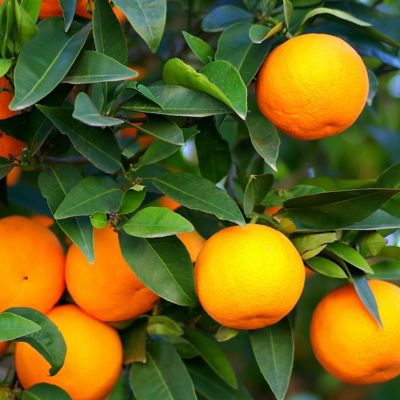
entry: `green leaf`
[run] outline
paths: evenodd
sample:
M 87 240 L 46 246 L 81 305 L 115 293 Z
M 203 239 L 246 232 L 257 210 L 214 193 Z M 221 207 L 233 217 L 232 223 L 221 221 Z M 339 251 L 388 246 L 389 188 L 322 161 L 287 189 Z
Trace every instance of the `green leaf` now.
M 73 21 L 75 13 L 76 7 L 76 0 L 58 0 L 59 4 L 61 8 L 64 20 L 65 30 L 66 31 L 68 31 Z
M 106 55 L 118 61 L 125 66 L 128 62 L 128 49 L 126 40 L 122 28 L 109 3 L 107 0 L 95 0 L 95 6 L 93 12 L 93 34 L 96 51 Z
M 193 209 L 213 214 L 220 219 L 230 221 L 244 226 L 245 222 L 239 208 L 232 198 L 225 192 L 218 188 L 211 182 L 203 178 L 184 172 L 184 173 L 167 174 L 153 179 L 154 185 L 162 192 L 184 206 Z
M 362 233 L 357 241 L 360 249 L 361 254 L 366 257 L 372 256 L 374 257 L 378 255 L 386 245 L 386 241 L 384 237 L 380 233 L 376 231 L 366 232 Z
M 222 342 L 227 341 L 237 336 L 240 332 L 240 330 L 238 330 L 231 328 L 223 326 L 220 326 L 214 336 L 215 338 L 218 342 Z
M 293 367 L 294 349 L 294 344 L 293 331 L 289 320 L 286 318 L 271 326 L 250 332 L 250 337 L 251 345 L 258 365 L 265 379 L 269 385 L 275 396 L 279 400 L 283 400 L 287 391 Z
M 66 345 L 63 337 L 54 323 L 49 320 L 45 315 L 40 312 L 30 308 L 11 308 L 6 311 L 15 314 L 25 318 L 29 319 L 41 327 L 39 331 L 33 333 L 16 339 L 19 342 L 25 342 L 32 346 L 37 351 L 48 361 L 51 367 L 49 371 L 51 376 L 55 375 L 63 366 L 66 353 Z
M 76 120 L 72 116 L 72 110 L 68 108 L 56 107 L 49 107 L 41 105 L 37 105 L 40 111 L 64 134 L 68 136 L 73 145 L 76 149 L 81 154 L 98 168 L 107 173 L 115 173 L 121 168 L 120 155 L 120 151 L 117 143 L 114 137 L 110 131 L 98 128 L 90 127 Z
M 276 164 L 279 153 L 280 140 L 275 127 L 271 122 L 258 112 L 251 112 L 246 120 L 246 124 L 253 146 L 257 152 L 271 168 L 275 171 L 277 170 Z
M 180 325 L 172 319 L 166 316 L 158 315 L 154 316 L 151 316 L 148 321 L 147 327 L 147 331 L 148 335 L 153 336 L 153 335 L 158 336 L 181 336 L 184 332 Z
M 40 9 L 41 5 L 41 1 L 39 0 L 24 0 L 20 1 L 21 5 L 25 10 L 31 17 L 34 22 L 36 22 L 39 16 Z M 62 0 L 60 1 L 64 1 L 66 0 Z
M 113 0 L 114 4 L 121 9 L 134 29 L 142 38 L 153 52 L 156 52 L 159 46 L 163 33 L 166 21 L 166 10 L 167 12 L 166 0 Z
M 291 22 L 293 10 L 293 5 L 291 1 L 289 0 L 283 0 L 283 7 L 285 23 L 288 30 L 290 29 Z
M 51 211 L 53 215 L 67 194 L 81 179 L 80 173 L 74 168 L 67 164 L 57 164 L 57 165 L 41 172 L 39 176 L 38 182 L 41 193 L 46 199 Z M 56 222 L 65 233 L 77 246 L 85 256 L 89 263 L 93 263 L 94 259 L 93 238 L 93 229 L 87 218 L 67 218 L 69 219 L 57 220 Z
M 125 376 L 122 375 L 114 386 L 112 390 L 112 391 L 107 398 L 107 400 L 133 400 L 132 393 L 129 386 L 129 383 L 126 381 Z
M 1 157 L 0 158 L 0 179 L 2 179 L 11 171 L 13 167 L 13 163 L 8 159 Z
M 317 256 L 307 260 L 306 264 L 315 271 L 323 275 L 333 278 L 342 278 L 346 279 L 347 275 L 346 274 L 341 267 L 329 259 Z
M 231 156 L 228 143 L 223 139 L 217 130 L 213 121 L 206 119 L 204 119 L 199 122 L 198 127 L 201 132 L 195 136 L 196 150 L 200 172 L 203 177 L 213 182 L 217 183 L 225 176 L 226 176 L 231 166 Z
M 383 172 L 378 178 L 376 183 L 376 187 L 383 188 L 395 188 L 400 187 L 400 162 L 391 166 L 385 170 Z
M 1 58 L 0 61 L 0 77 L 4 76 L 8 72 L 12 65 L 12 59 Z
M 397 218 L 381 210 L 377 210 L 367 218 L 359 222 L 342 228 L 344 230 L 358 230 L 362 231 L 371 230 L 377 230 L 396 229 L 400 228 L 400 218 Z
M 22 393 L 21 400 L 71 400 L 71 397 L 62 389 L 57 386 L 46 383 L 40 383 L 30 387 L 30 388 Z
M 140 364 L 136 363 L 132 365 L 129 378 L 131 387 L 137 400 L 153 400 L 158 399 L 183 400 L 196 400 L 193 384 L 186 368 L 173 346 L 162 340 L 152 341 L 149 347 L 146 364 Z
M 143 155 L 135 166 L 136 169 L 140 168 L 144 166 L 156 163 L 167 158 L 178 151 L 181 147 L 161 140 L 157 140 L 150 144 Z
M 132 188 L 125 192 L 122 199 L 118 213 L 122 215 L 131 213 L 132 212 L 139 208 L 146 196 L 146 194 L 145 190 L 138 190 L 137 191 L 135 187 L 132 187 Z
M 134 78 L 138 76 L 137 72 L 120 63 L 116 60 L 104 54 L 93 51 L 85 50 L 78 58 L 73 66 L 63 80 L 64 82 L 74 84 L 82 84 L 104 82 L 119 81 Z
M 16 38 L 19 45 L 22 45 L 29 41 L 37 35 L 38 29 L 35 22 L 27 11 L 21 6 L 20 6 L 18 2 L 15 2 L 15 13 L 17 32 L 17 36 Z
M 344 243 L 340 242 L 336 242 L 328 244 L 327 249 L 334 254 L 342 259 L 346 262 L 363 271 L 369 273 L 373 273 L 373 271 L 366 260 L 356 250 L 350 246 Z
M 163 68 L 163 78 L 166 84 L 171 85 L 177 85 L 201 92 L 203 92 L 219 100 L 225 104 L 238 114 L 244 120 L 247 112 L 247 90 L 236 69 L 228 63 L 222 61 L 208 63 L 201 71 L 201 73 L 195 71 L 195 69 L 178 58 L 168 59 Z
M 90 216 L 90 221 L 93 227 L 98 229 L 102 229 L 106 227 L 108 224 L 108 218 L 106 213 L 100 212 L 98 212 Z
M 185 336 L 198 352 L 199 354 L 211 369 L 223 380 L 229 385 L 234 388 L 237 388 L 237 382 L 235 374 L 226 356 L 214 339 L 196 329 L 189 328 L 185 330 Z
M 75 100 L 74 106 L 74 110 L 72 116 L 76 119 L 85 124 L 92 126 L 115 126 L 124 123 L 124 121 L 120 119 L 101 115 L 100 112 L 89 96 L 84 92 L 80 92 L 77 96 Z
M 147 359 L 146 356 L 146 336 L 147 320 L 143 318 L 137 318 L 129 328 L 121 331 L 121 337 L 123 345 L 124 365 L 138 362 L 145 363 Z
M 99 212 L 110 212 L 117 211 L 121 202 L 123 194 L 116 182 L 110 176 L 88 176 L 79 181 L 67 194 L 57 209 L 54 215 L 55 219 L 60 219 L 78 216 L 89 216 Z
M 371 266 L 374 272 L 373 279 L 395 280 L 400 280 L 400 264 L 399 260 L 383 260 L 376 263 Z
M 151 116 L 142 126 L 134 125 L 139 131 L 151 135 L 160 139 L 166 142 L 177 145 L 183 145 L 184 143 L 183 131 L 176 123 L 172 121 L 167 118 L 158 116 Z
M 255 206 L 259 204 L 265 197 L 271 188 L 273 183 L 273 174 L 265 174 L 263 175 L 250 175 L 247 185 L 246 185 L 243 202 L 243 206 L 245 214 L 249 217 Z
M 337 241 L 339 238 L 337 232 L 324 232 L 322 233 L 318 233 L 297 235 L 291 238 L 292 242 L 304 260 L 307 260 L 315 256 L 319 253 L 330 243 Z
M 202 30 L 209 32 L 216 32 L 221 31 L 225 28 L 235 23 L 242 22 L 251 22 L 253 18 L 252 14 L 251 14 L 242 8 L 232 5 L 225 5 L 213 9 L 210 13 L 206 15 L 202 22 Z
M 129 236 L 121 232 L 120 235 L 120 246 L 123 255 L 128 264 L 143 283 L 150 289 L 161 297 L 173 303 L 186 306 L 192 306 L 196 304 L 197 300 L 194 288 L 193 267 L 188 253 L 182 242 L 174 236 L 154 239 L 145 239 Z
M 226 28 L 219 38 L 217 49 L 215 56 L 215 60 L 224 60 L 230 62 L 239 72 L 246 86 L 251 82 L 265 58 L 271 47 L 272 41 L 269 40 L 260 45 L 255 44 L 250 40 L 249 31 L 252 23 L 238 23 Z
M 284 206 L 290 216 L 298 220 L 306 226 L 314 226 L 323 229 L 336 229 L 350 225 L 363 220 L 369 216 L 378 209 L 391 197 L 399 192 L 399 190 L 393 189 L 377 189 L 369 188 L 365 189 L 344 190 L 320 193 L 294 198 L 284 202 Z
M 315 8 L 308 12 L 301 23 L 303 25 L 310 19 L 318 15 L 324 14 L 328 14 L 340 19 L 354 24 L 359 26 L 366 27 L 372 26 L 367 22 L 357 18 L 348 13 L 341 10 L 328 8 L 324 7 L 318 7 L 320 8 Z
M 283 22 L 278 22 L 275 26 L 271 28 L 271 27 L 258 24 L 254 24 L 250 26 L 249 33 L 249 37 L 253 44 L 254 43 L 259 44 L 265 41 L 281 31 L 284 27 L 285 26 Z
M 372 106 L 373 101 L 378 91 L 379 85 L 379 81 L 377 77 L 373 71 L 369 69 L 367 69 L 368 74 L 369 86 L 369 90 L 368 94 L 367 103 L 368 106 Z
M 30 106 L 36 103 L 48 94 L 61 82 L 76 59 L 87 39 L 91 27 L 89 23 L 71 37 L 64 32 L 62 20 L 58 18 L 47 18 L 38 24 L 39 31 L 38 35 L 23 46 L 21 50 L 15 70 L 15 95 L 9 109 L 16 110 L 20 110 Z
M 126 222 L 123 226 L 123 230 L 127 233 L 132 236 L 144 238 L 152 238 L 170 236 L 179 233 L 186 232 L 190 232 L 194 229 L 192 224 L 180 215 L 166 208 L 160 207 L 147 207 L 139 211 Z
M 383 329 L 385 329 L 381 321 L 377 304 L 373 293 L 368 284 L 367 278 L 363 275 L 354 275 L 354 273 L 351 277 L 353 283 L 358 296 L 366 309 L 370 315 L 374 318 L 378 325 Z
M 160 105 L 137 96 L 133 99 L 121 107 L 126 110 L 146 113 L 150 113 L 165 115 L 195 117 L 204 117 L 213 115 L 229 113 L 229 109 L 219 101 L 204 93 L 197 92 L 180 86 L 168 86 L 157 84 L 149 87 L 149 89 Z
M 197 58 L 204 64 L 206 64 L 210 62 L 214 55 L 214 51 L 212 47 L 208 43 L 204 41 L 200 38 L 196 37 L 185 31 L 182 31 L 185 40 L 192 51 Z
M 39 331 L 41 328 L 39 325 L 29 319 L 20 316 L 9 312 L 2 312 L 0 315 L 0 342 L 6 341 L 10 341 L 23 336 Z

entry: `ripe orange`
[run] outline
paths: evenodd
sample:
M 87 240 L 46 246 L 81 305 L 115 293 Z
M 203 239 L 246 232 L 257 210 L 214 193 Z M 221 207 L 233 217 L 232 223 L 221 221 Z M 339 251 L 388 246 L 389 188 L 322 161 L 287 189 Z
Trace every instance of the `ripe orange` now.
M 279 212 L 279 211 L 284 207 L 280 205 L 276 206 L 272 206 L 264 209 L 264 214 L 268 215 L 273 216 Z
M 103 321 L 121 321 L 133 318 L 152 309 L 154 303 L 158 300 L 158 296 L 143 285 L 125 261 L 121 253 L 117 235 L 110 226 L 103 229 L 95 229 L 94 236 L 95 262 L 91 265 L 74 243 L 67 252 L 66 267 L 66 282 L 68 290 L 75 302 L 87 313 Z
M 15 355 L 16 372 L 19 380 L 24 388 L 28 388 L 38 383 L 47 383 L 57 385 L 63 389 L 75 400 L 98 400 L 103 399 L 110 393 L 120 374 L 122 363 L 122 347 L 120 339 L 116 331 L 109 326 L 91 317 L 74 305 L 62 305 L 54 308 L 48 315 L 49 319 L 56 325 L 64 337 L 67 347 L 65 362 L 60 371 L 53 377 L 49 376 L 49 364 L 39 353 L 26 343 L 20 342 L 16 344 Z
M 206 312 L 220 324 L 237 329 L 258 329 L 277 322 L 288 314 L 294 307 L 298 301 L 303 289 L 305 278 L 305 269 L 301 258 L 296 249 L 289 239 L 277 230 L 261 225 L 250 224 L 245 227 L 234 226 L 223 229 L 208 239 L 200 252 L 195 265 L 195 283 L 199 300 Z
M 192 262 L 195 262 L 205 242 L 205 239 L 196 231 L 191 231 L 193 232 L 189 232 L 181 233 L 176 235 L 183 243 L 188 251 L 190 255 Z
M 376 299 L 383 326 L 382 330 L 368 312 L 358 297 L 352 284 L 339 287 L 326 295 L 317 306 L 312 317 L 310 334 L 313 350 L 318 360 L 329 373 L 342 381 L 354 384 L 367 384 L 383 382 L 391 379 L 400 374 L 400 288 L 388 282 L 374 280 L 369 282 L 372 291 Z
M 9 109 L 9 105 L 11 102 L 14 94 L 9 91 L 5 90 L 1 90 L 0 93 L 0 120 L 9 118 L 15 115 L 15 112 Z M 4 77 L 0 77 L 0 89 L 5 89 L 12 90 L 12 88 L 10 84 L 7 79 L 3 76 Z
M 180 207 L 180 204 L 169 197 L 164 195 L 158 199 L 158 204 L 162 207 L 163 207 L 167 208 L 171 210 L 175 210 Z
M 64 265 L 65 259 L 62 247 L 54 234 L 44 227 L 28 218 L 20 216 L 11 216 L 0 219 L 0 277 L 0 312 L 12 307 L 31 307 L 43 312 L 48 312 L 57 302 L 61 296 L 65 287 L 64 278 Z
M 297 139 L 304 140 L 318 139 L 340 133 L 353 124 L 361 112 L 366 102 L 369 87 L 367 70 L 361 58 L 353 48 L 340 38 L 326 34 L 316 34 L 312 33 L 298 36 L 290 39 L 273 50 L 266 59 L 259 73 L 257 83 L 257 102 L 261 112 L 281 131 Z
M 17 158 L 22 154 L 22 150 L 25 145 L 23 142 L 8 135 L 0 131 L 0 157 L 6 158 L 8 159 L 11 155 Z M 18 182 L 21 172 L 20 168 L 14 167 L 7 175 L 6 179 L 8 186 L 13 186 Z
M 4 353 L 8 345 L 8 342 L 0 342 L 0 356 Z
M 39 214 L 31 217 L 32 220 L 38 223 L 47 228 L 49 228 L 54 225 L 54 219 L 46 215 Z
M 76 11 L 76 15 L 80 16 L 84 18 L 90 19 L 92 18 L 92 14 L 88 12 L 88 6 L 89 0 L 77 0 Z M 114 14 L 115 14 L 120 23 L 124 22 L 126 18 L 119 8 L 115 7 L 113 7 Z M 93 10 L 94 4 L 93 0 L 90 0 L 91 4 L 90 5 L 90 10 Z

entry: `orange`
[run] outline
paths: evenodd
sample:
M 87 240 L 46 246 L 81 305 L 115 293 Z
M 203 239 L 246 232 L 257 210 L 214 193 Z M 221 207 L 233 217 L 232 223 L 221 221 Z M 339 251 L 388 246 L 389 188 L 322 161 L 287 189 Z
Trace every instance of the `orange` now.
M 258 329 L 277 322 L 288 314 L 294 307 L 298 301 L 303 289 L 305 278 L 305 270 L 302 260 L 295 247 L 285 235 L 275 229 L 261 225 L 250 224 L 245 227 L 236 226 L 225 228 L 215 234 L 208 239 L 199 254 L 195 266 L 195 281 L 196 289 L 200 302 L 207 313 L 220 324 L 237 329 Z
M 26 145 L 21 141 L 0 131 L 0 157 L 9 159 L 10 156 L 17 158 L 21 155 L 23 148 Z M 14 167 L 7 175 L 6 179 L 8 186 L 13 186 L 18 182 L 21 172 L 18 167 Z
M 180 204 L 169 197 L 164 195 L 158 199 L 158 204 L 162 207 L 164 207 L 174 211 L 175 210 L 181 206 Z
M 268 215 L 273 216 L 279 212 L 283 207 L 284 206 L 279 205 L 277 206 L 273 206 L 266 208 L 265 207 L 264 214 Z
M 62 305 L 54 308 L 48 315 L 49 319 L 57 326 L 64 338 L 67 346 L 67 351 L 64 364 L 60 371 L 53 377 L 49 376 L 49 364 L 39 353 L 26 343 L 20 342 L 16 344 L 15 355 L 16 372 L 19 380 L 24 388 L 28 388 L 38 383 L 47 383 L 57 385 L 66 391 L 73 400 L 102 400 L 110 393 L 120 374 L 122 363 L 122 347 L 120 339 L 116 331 L 109 326 L 91 317 L 74 305 Z
M 0 342 L 0 356 L 4 353 L 8 345 L 8 342 Z
M 39 214 L 31 217 L 31 219 L 38 223 L 47 228 L 50 228 L 53 224 L 54 226 L 54 219 L 46 215 Z
M 117 233 L 109 226 L 103 229 L 94 229 L 94 238 L 95 262 L 91 265 L 74 243 L 68 251 L 66 262 L 66 282 L 68 290 L 75 302 L 87 313 L 103 321 L 121 321 L 133 318 L 150 310 L 158 299 L 157 295 L 144 286 L 125 261 L 121 253 Z
M 80 16 L 84 18 L 90 19 L 92 18 L 92 14 L 88 12 L 88 6 L 89 0 L 77 0 L 76 11 L 76 15 Z M 114 14 L 115 14 L 120 23 L 124 22 L 126 18 L 125 16 L 119 8 L 115 7 L 113 7 Z M 93 0 L 90 0 L 91 2 L 89 10 L 93 10 L 94 4 Z
M 196 231 L 191 231 L 193 232 L 189 232 L 181 233 L 176 235 L 183 243 L 188 251 L 190 255 L 192 262 L 195 262 L 199 253 L 203 246 L 205 242 L 205 239 Z
M 13 93 L 9 91 L 4 90 L 0 90 L 0 120 L 9 118 L 15 115 L 15 112 L 9 109 L 9 105 L 11 102 L 13 97 Z M 10 84 L 7 79 L 3 76 L 4 77 L 0 77 L 0 89 L 5 89 L 12 90 L 12 88 Z
M 64 274 L 64 265 L 65 259 L 62 247 L 54 234 L 46 228 L 29 218 L 18 216 L 11 216 L 0 219 L 0 277 L 0 312 L 12 307 L 31 307 L 45 313 L 49 311 L 59 300 L 65 287 Z
M 367 99 L 369 84 L 367 70 L 361 58 L 353 48 L 340 38 L 326 34 L 317 34 L 313 33 L 298 36 L 290 39 L 277 47 L 269 54 L 261 68 L 257 81 L 257 102 L 261 112 L 281 131 L 297 139 L 304 140 L 318 139 L 340 133 L 353 124 L 361 112 Z
M 321 364 L 331 374 L 342 381 L 354 384 L 367 384 L 383 382 L 391 379 L 400 374 L 400 288 L 388 282 L 373 280 L 368 283 L 376 299 L 383 328 L 379 327 L 377 323 L 365 308 L 357 295 L 353 285 L 349 284 L 340 287 L 330 292 L 323 298 L 314 311 L 311 322 L 311 342 L 314 353 Z

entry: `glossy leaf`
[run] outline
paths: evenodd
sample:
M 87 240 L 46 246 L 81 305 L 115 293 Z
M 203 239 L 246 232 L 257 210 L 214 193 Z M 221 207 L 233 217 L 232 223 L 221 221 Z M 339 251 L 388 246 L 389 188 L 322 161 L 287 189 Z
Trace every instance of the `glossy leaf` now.
M 114 4 L 123 12 L 134 29 L 142 38 L 153 52 L 156 51 L 160 43 L 163 33 L 166 21 L 166 13 L 167 9 L 166 4 L 166 0 L 114 0 Z
M 73 21 L 75 13 L 76 5 L 76 0 L 58 0 L 60 6 L 63 14 L 65 29 L 65 31 L 68 31 Z
M 237 388 L 237 382 L 235 374 L 226 356 L 214 339 L 201 332 L 200 330 L 189 328 L 185 330 L 185 336 L 198 352 L 199 354 L 211 369 L 223 380 L 229 385 L 234 388 Z
M 80 92 L 77 96 L 75 100 L 74 109 L 72 116 L 76 119 L 85 124 L 92 126 L 96 126 L 100 127 L 105 126 L 116 126 L 124 123 L 124 120 L 112 117 L 104 116 L 100 114 L 100 112 L 89 96 L 84 92 Z
M 308 13 L 307 13 L 302 22 L 302 24 L 304 24 L 310 19 L 318 15 L 324 14 L 328 14 L 338 18 L 354 24 L 357 25 L 365 27 L 371 26 L 371 24 L 365 21 L 359 19 L 355 17 L 348 13 L 341 10 L 328 8 L 324 7 L 319 7 L 321 8 L 315 8 Z
M 57 107 L 37 106 L 58 129 L 69 138 L 76 150 L 95 165 L 99 169 L 107 173 L 113 173 L 117 171 L 121 168 L 120 157 L 120 151 L 117 143 L 115 139 L 109 131 L 87 126 L 76 120 L 72 116 L 72 110 L 68 108 Z
M 183 31 L 183 35 L 185 40 L 192 51 L 197 58 L 204 64 L 206 64 L 210 62 L 214 55 L 214 51 L 212 47 L 206 42 L 200 38 L 190 34 L 190 33 Z
M 41 326 L 30 320 L 21 316 L 6 311 L 1 313 L 0 314 L 0 342 L 6 341 L 10 341 L 23 336 L 39 331 L 41 328 Z
M 121 331 L 121 336 L 123 345 L 124 365 L 138 362 L 145 363 L 147 359 L 146 354 L 146 338 L 147 320 L 139 318 L 134 321 L 134 322 L 129 328 Z
M 294 342 L 293 331 L 289 320 L 286 318 L 279 322 L 265 328 L 253 331 L 250 334 L 251 345 L 258 365 L 265 379 L 269 385 L 275 396 L 279 400 L 283 400 L 287 391 L 293 367 L 294 349 Z
M 188 173 L 180 173 L 170 174 L 172 173 L 153 179 L 154 185 L 162 192 L 184 206 L 190 208 L 212 214 L 221 219 L 230 221 L 241 225 L 245 224 L 243 217 L 237 205 L 229 195 L 207 180 Z
M 165 341 L 158 340 L 151 342 L 149 347 L 146 364 L 140 364 L 136 363 L 132 365 L 129 379 L 131 387 L 137 400 L 153 400 L 157 399 L 184 400 L 196 400 L 193 384 L 186 368 L 173 346 Z
M 80 173 L 74 168 L 67 164 L 60 164 L 43 171 L 39 176 L 38 183 L 42 194 L 46 199 L 51 211 L 53 215 L 67 194 L 81 179 Z M 93 237 L 93 230 L 87 218 L 66 218 L 68 219 L 58 220 L 56 222 L 69 238 L 75 243 L 91 264 L 94 260 Z
M 174 236 L 154 239 L 146 239 L 130 236 L 124 233 L 120 233 L 120 244 L 122 253 L 128 264 L 143 283 L 149 288 L 160 296 L 167 300 L 176 304 L 187 306 L 193 306 L 196 302 L 196 297 L 194 288 L 193 267 L 188 253 L 182 242 Z
M 271 188 L 273 183 L 273 175 L 269 174 L 262 175 L 250 175 L 249 180 L 246 186 L 243 201 L 243 205 L 245 214 L 249 217 L 255 206 L 259 204 L 264 198 Z
M 153 164 L 165 159 L 177 152 L 180 148 L 180 146 L 169 143 L 161 140 L 157 140 L 150 144 L 142 156 L 139 161 L 135 166 L 137 169 L 147 165 Z
M 44 357 L 48 361 L 51 366 L 49 372 L 51 376 L 55 375 L 63 366 L 66 353 L 66 344 L 61 334 L 55 324 L 48 319 L 45 315 L 40 312 L 30 308 L 11 308 L 6 311 L 20 316 L 29 319 L 40 326 L 40 330 L 31 334 L 16 339 L 16 341 L 26 342 L 30 345 Z
M 284 27 L 285 26 L 283 22 L 279 22 L 273 27 L 272 28 L 264 25 L 257 24 L 251 25 L 250 29 L 249 30 L 249 36 L 250 40 L 254 43 L 259 44 L 265 41 L 274 35 L 280 32 Z
M 348 277 L 344 271 L 340 266 L 329 259 L 320 256 L 316 256 L 307 260 L 306 264 L 315 271 L 323 275 L 333 278 L 342 278 L 346 279 Z
M 156 315 L 150 317 L 148 321 L 147 328 L 147 333 L 151 336 L 181 336 L 184 332 L 180 325 L 172 319 L 166 316 L 160 315 Z
M 63 79 L 74 62 L 86 42 L 90 29 L 90 24 L 86 25 L 79 31 L 71 37 L 64 32 L 64 28 L 62 20 L 58 18 L 47 18 L 38 24 L 39 31 L 38 35 L 27 43 L 21 50 L 15 70 L 15 95 L 9 107 L 14 110 L 20 110 L 32 105 L 39 101 L 52 91 Z
M 140 207 L 146 196 L 146 194 L 145 190 L 139 190 L 139 187 L 136 191 L 136 187 L 132 187 L 132 188 L 125 192 L 122 199 L 119 210 L 118 212 L 123 215 L 124 214 L 128 214 L 134 211 L 138 208 Z
M 164 141 L 172 144 L 179 145 L 184 145 L 184 139 L 182 129 L 174 122 L 167 118 L 158 116 L 153 116 L 141 126 L 137 125 L 136 127 L 138 131 L 151 135 Z
M 301 235 L 297 235 L 291 238 L 292 241 L 298 251 L 304 260 L 307 260 L 315 256 L 319 253 L 330 243 L 337 241 L 339 238 L 337 232 L 324 232 L 322 233 L 318 233 Z
M 54 399 L 61 400 L 71 400 L 71 397 L 62 389 L 57 386 L 46 383 L 40 383 L 30 387 L 30 388 L 22 393 L 21 400 L 56 400 Z
M 215 32 L 220 31 L 229 26 L 235 23 L 242 22 L 251 22 L 253 18 L 251 14 L 242 8 L 232 5 L 224 5 L 214 9 L 208 14 L 207 14 L 202 21 L 202 29 L 207 32 Z
M 67 194 L 57 209 L 54 215 L 55 219 L 60 219 L 78 216 L 87 216 L 92 215 L 98 212 L 108 212 L 117 211 L 121 202 L 123 194 L 116 182 L 111 178 L 107 176 L 88 176 L 79 181 Z
M 63 80 L 64 82 L 74 84 L 82 84 L 104 82 L 118 81 L 130 79 L 137 77 L 138 73 L 130 68 L 127 67 L 120 63 L 116 60 L 104 54 L 98 52 L 86 50 L 80 56 Z
M 12 60 L 10 59 L 3 58 L 1 59 L 0 60 L 0 77 L 4 76 L 9 70 L 11 68 L 12 64 Z

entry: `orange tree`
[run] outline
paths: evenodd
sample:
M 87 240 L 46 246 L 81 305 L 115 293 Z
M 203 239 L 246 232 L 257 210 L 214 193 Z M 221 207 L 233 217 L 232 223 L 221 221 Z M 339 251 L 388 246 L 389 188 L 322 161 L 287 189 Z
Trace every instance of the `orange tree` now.
M 394 399 L 400 372 L 400 290 L 393 281 L 400 278 L 399 215 L 400 184 L 399 93 L 399 8 L 395 1 L 317 0 L 2 0 L 0 8 L 0 213 L 0 399 L 153 400 L 300 398 L 301 392 L 317 398 L 349 396 L 347 390 L 370 399 Z M 368 394 L 363 385 L 388 382 Z

